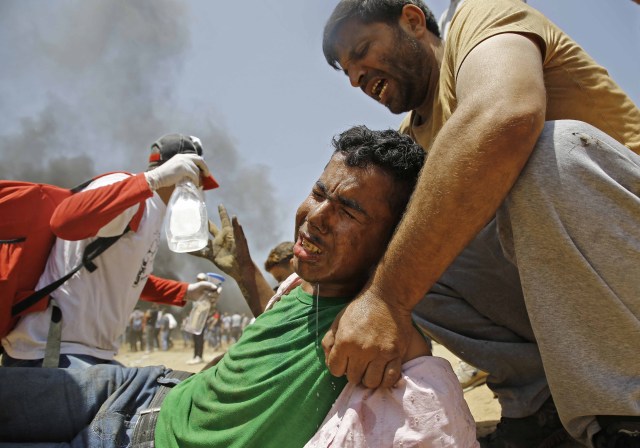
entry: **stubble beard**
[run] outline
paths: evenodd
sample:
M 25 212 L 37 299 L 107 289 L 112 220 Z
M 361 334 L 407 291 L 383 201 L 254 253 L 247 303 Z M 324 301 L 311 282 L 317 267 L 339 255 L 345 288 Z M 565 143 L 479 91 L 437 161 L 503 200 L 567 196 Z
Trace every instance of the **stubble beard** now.
M 422 105 L 427 95 L 428 87 L 428 72 L 427 67 L 429 59 L 427 52 L 421 45 L 419 41 L 406 33 L 398 26 L 395 35 L 395 44 L 396 50 L 393 55 L 388 56 L 386 62 L 387 66 L 394 68 L 396 81 L 398 88 L 398 101 L 393 101 L 387 106 L 392 113 L 399 114 L 413 110 Z

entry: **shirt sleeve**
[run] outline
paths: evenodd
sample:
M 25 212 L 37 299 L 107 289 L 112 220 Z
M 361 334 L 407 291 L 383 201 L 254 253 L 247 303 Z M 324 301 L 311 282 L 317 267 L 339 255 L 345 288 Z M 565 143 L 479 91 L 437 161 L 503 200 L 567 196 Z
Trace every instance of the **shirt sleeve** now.
M 141 300 L 177 306 L 184 306 L 186 302 L 185 298 L 188 285 L 187 283 L 168 279 L 164 279 L 150 274 L 141 294 Z
M 452 51 L 444 57 L 453 56 L 453 72 L 456 78 L 462 64 L 468 55 L 479 43 L 498 34 L 509 33 L 525 34 L 535 39 L 538 43 L 544 56 L 546 50 L 545 37 L 545 18 L 538 11 L 519 0 L 467 0 L 460 7 L 453 18 L 447 37 L 446 46 Z
M 86 189 L 67 198 L 58 206 L 53 214 L 50 222 L 52 230 L 59 238 L 75 241 L 95 236 L 113 236 L 122 233 L 129 223 L 135 232 L 141 218 L 142 206 L 145 200 L 153 196 L 153 192 L 149 188 L 143 173 L 136 175 L 131 175 L 120 173 L 105 176 L 95 181 Z

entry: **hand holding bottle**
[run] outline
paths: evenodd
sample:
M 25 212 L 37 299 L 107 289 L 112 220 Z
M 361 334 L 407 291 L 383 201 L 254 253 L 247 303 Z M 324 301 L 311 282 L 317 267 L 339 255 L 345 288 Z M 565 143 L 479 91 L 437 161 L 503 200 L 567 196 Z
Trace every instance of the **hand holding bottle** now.
M 204 297 L 210 300 L 214 299 L 217 294 L 218 294 L 219 286 L 209 281 L 199 281 L 188 285 L 186 294 L 185 295 L 185 299 L 188 301 L 195 301 L 200 299 Z
M 211 308 L 215 303 L 222 289 L 220 282 L 224 281 L 224 277 L 218 274 L 212 273 L 205 274 L 200 272 L 197 277 L 199 281 L 189 285 L 187 290 L 186 299 L 193 301 L 192 309 L 185 323 L 184 330 L 197 335 L 201 334 L 203 330 L 210 312 Z
M 206 163 L 202 157 L 195 154 L 177 154 L 160 166 L 144 173 L 147 181 L 152 190 L 174 185 L 185 178 L 190 180 L 196 185 L 200 185 L 201 181 L 201 176 L 209 176 L 210 172 Z

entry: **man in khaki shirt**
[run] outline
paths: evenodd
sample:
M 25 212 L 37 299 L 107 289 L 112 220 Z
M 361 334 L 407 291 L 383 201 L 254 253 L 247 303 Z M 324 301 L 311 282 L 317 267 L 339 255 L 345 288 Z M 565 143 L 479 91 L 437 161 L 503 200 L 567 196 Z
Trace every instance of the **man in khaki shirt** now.
M 330 371 L 371 387 L 392 385 L 398 377 L 400 356 L 404 352 L 411 313 L 432 335 L 464 360 L 490 373 L 488 383 L 500 400 L 503 417 L 495 433 L 480 441 L 483 447 L 554 446 L 569 433 L 586 445 L 603 446 L 640 442 L 640 362 L 640 195 L 640 111 L 602 67 L 568 36 L 533 8 L 518 0 L 465 0 L 451 21 L 446 43 L 442 43 L 434 16 L 419 0 L 342 0 L 325 25 L 323 48 L 328 63 L 346 74 L 352 84 L 396 114 L 409 112 L 401 127 L 430 153 L 407 211 L 370 283 L 333 326 L 323 342 Z

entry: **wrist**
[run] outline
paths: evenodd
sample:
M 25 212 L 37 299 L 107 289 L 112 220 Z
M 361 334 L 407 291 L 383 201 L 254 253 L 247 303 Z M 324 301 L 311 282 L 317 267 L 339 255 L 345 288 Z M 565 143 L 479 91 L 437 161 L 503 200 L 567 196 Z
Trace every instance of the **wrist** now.
M 415 293 L 411 293 L 411 291 L 398 285 L 398 280 L 389 282 L 386 282 L 383 276 L 374 275 L 373 279 L 365 288 L 368 297 L 373 297 L 382 302 L 389 309 L 394 313 L 403 315 L 410 316 L 414 307 L 422 297 L 422 294 L 416 301 L 414 298 Z
M 151 191 L 156 191 L 158 187 L 158 181 L 156 176 L 151 172 L 146 172 L 144 173 L 145 179 Z
M 229 270 L 229 275 L 238 283 L 248 283 L 253 281 L 255 276 L 256 268 L 253 263 L 245 263 L 239 262 L 236 258 Z

